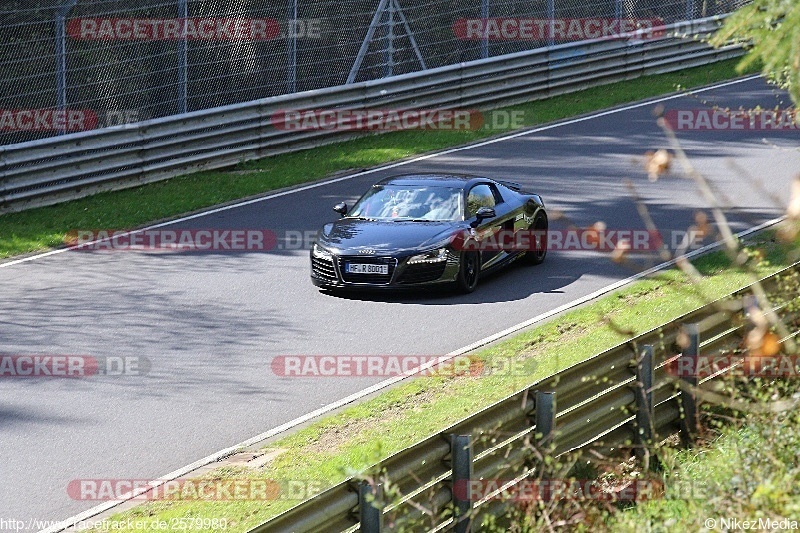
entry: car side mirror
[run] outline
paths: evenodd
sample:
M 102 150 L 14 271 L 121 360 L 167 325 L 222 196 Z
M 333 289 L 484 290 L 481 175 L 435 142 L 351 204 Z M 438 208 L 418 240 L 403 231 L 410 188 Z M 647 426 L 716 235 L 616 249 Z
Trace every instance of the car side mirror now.
M 338 213 L 342 216 L 346 215 L 348 211 L 348 207 L 346 203 L 342 202 L 343 203 L 336 204 L 333 208 L 334 211 Z
M 482 207 L 477 210 L 476 215 L 476 221 L 475 225 L 481 224 L 483 220 L 492 218 L 496 217 L 496 213 L 494 209 L 489 207 Z

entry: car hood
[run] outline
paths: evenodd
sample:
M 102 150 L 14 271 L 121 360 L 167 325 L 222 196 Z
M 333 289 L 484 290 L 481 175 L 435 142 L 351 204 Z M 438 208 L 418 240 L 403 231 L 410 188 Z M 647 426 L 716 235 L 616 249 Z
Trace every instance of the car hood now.
M 463 224 L 456 222 L 379 221 L 344 218 L 324 227 L 318 242 L 326 248 L 338 254 L 346 255 L 352 253 L 357 254 L 360 249 L 367 248 L 374 249 L 378 255 L 385 254 L 409 253 L 431 247 L 454 235 L 462 228 Z

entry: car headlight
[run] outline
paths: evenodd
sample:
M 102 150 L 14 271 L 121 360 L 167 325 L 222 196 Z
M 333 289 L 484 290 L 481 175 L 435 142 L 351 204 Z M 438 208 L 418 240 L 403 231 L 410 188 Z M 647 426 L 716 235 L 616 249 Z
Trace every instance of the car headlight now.
M 327 260 L 332 260 L 333 257 L 332 254 L 317 244 L 315 243 L 312 248 L 312 255 L 317 258 Z
M 443 262 L 447 260 L 447 248 L 438 248 L 422 254 L 413 256 L 408 260 L 408 264 L 433 263 Z

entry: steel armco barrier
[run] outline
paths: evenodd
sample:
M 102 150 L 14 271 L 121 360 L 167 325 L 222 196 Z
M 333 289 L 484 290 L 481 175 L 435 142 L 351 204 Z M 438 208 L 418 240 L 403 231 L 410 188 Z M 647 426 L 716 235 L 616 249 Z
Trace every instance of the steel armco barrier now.
M 494 479 L 500 474 L 509 480 L 537 473 L 530 463 L 530 445 L 556 456 L 588 446 L 605 451 L 622 446 L 635 449 L 677 434 L 695 433 L 689 422 L 697 419 L 695 394 L 682 392 L 675 378 L 670 375 L 667 366 L 681 356 L 718 353 L 741 346 L 748 322 L 743 319 L 745 288 L 535 383 L 432 436 L 385 459 L 368 472 L 382 472 L 404 499 L 377 508 L 372 502 L 382 502 L 381 498 L 366 497 L 383 489 L 354 477 L 334 486 L 253 529 L 249 533 L 288 532 L 298 533 L 359 531 L 373 533 L 383 530 L 381 515 L 403 510 L 392 530 L 405 526 L 407 531 L 450 530 L 469 532 L 472 524 L 479 524 L 482 516 L 497 511 L 498 501 L 473 502 L 469 493 L 457 494 L 453 486 L 464 479 Z M 763 280 L 766 290 L 780 295 L 783 279 L 797 275 L 800 262 Z M 424 505 L 447 511 L 436 525 L 408 500 L 424 493 Z M 682 327 L 690 342 L 680 355 L 676 338 Z M 695 380 L 699 388 L 710 387 L 717 374 Z M 721 304 L 731 310 L 726 313 L 718 311 Z M 784 302 L 775 306 L 776 312 L 786 307 Z
M 666 26 L 662 37 L 644 40 L 636 38 L 583 41 L 463 63 L 379 80 L 293 94 L 116 127 L 0 147 L 0 214 L 71 200 L 104 191 L 127 188 L 201 170 L 216 169 L 267 156 L 305 149 L 355 137 L 357 133 L 327 130 L 288 131 L 275 128 L 270 119 L 279 111 L 306 109 L 416 109 L 471 108 L 490 109 L 577 91 L 594 86 L 707 64 L 741 55 L 744 51 L 736 43 L 715 50 L 696 38 L 714 32 L 721 24 L 722 16 Z

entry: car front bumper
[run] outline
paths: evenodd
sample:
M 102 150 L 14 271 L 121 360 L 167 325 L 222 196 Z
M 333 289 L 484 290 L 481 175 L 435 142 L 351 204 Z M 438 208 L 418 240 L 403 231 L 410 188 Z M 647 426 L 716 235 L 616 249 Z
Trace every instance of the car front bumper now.
M 459 270 L 459 255 L 449 250 L 445 262 L 408 264 L 409 257 L 379 256 L 332 255 L 330 259 L 318 257 L 311 255 L 311 280 L 314 285 L 322 288 L 355 289 L 397 289 L 429 285 L 447 284 L 455 281 Z M 387 265 L 388 274 L 358 274 L 345 272 L 347 263 Z

